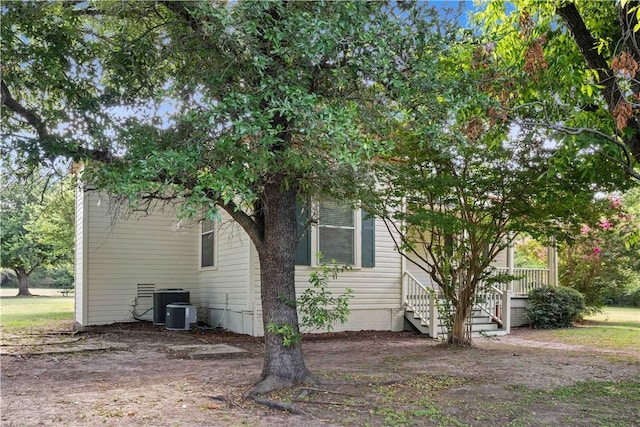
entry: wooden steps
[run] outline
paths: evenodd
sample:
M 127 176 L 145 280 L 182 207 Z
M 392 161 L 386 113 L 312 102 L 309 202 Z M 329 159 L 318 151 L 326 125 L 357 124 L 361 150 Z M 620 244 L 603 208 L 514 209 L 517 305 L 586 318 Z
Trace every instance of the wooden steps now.
M 500 328 L 498 324 L 492 320 L 490 316 L 484 313 L 479 310 L 475 310 L 471 318 L 472 324 L 471 331 L 473 336 L 487 335 L 491 336 L 506 335 L 506 331 Z M 427 320 L 422 318 L 418 315 L 408 306 L 405 310 L 405 319 L 411 326 L 413 328 L 422 334 L 429 335 L 429 324 Z M 446 335 L 442 323 L 439 321 L 436 329 L 438 331 L 437 336 L 431 338 L 438 339 L 443 339 Z

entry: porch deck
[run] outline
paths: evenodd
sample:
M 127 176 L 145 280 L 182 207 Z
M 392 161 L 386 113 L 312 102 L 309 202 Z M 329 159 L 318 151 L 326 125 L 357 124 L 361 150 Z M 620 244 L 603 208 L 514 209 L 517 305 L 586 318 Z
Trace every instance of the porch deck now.
M 512 325 L 512 318 L 522 318 L 522 300 L 526 298 L 529 291 L 546 285 L 552 285 L 554 281 L 550 281 L 550 270 L 542 268 L 498 268 L 494 271 L 498 274 L 509 273 L 517 277 L 513 281 L 492 286 L 477 297 L 473 315 L 470 319 L 470 327 L 473 333 L 494 334 L 492 335 L 508 334 Z M 439 317 L 438 306 L 442 301 L 443 297 L 434 287 L 423 284 L 410 273 L 405 271 L 403 281 L 403 303 L 405 311 L 405 318 L 421 332 L 435 338 L 442 337 L 443 326 Z M 519 302 L 515 305 L 512 304 L 512 300 Z
M 529 291 L 552 283 L 549 280 L 550 270 L 547 268 L 513 268 L 512 274 L 518 278 L 511 282 L 511 290 L 515 296 L 528 296 Z M 509 273 L 509 269 L 506 267 L 496 267 L 496 273 L 502 274 Z M 502 291 L 506 291 L 509 287 L 509 283 L 503 283 L 498 286 Z

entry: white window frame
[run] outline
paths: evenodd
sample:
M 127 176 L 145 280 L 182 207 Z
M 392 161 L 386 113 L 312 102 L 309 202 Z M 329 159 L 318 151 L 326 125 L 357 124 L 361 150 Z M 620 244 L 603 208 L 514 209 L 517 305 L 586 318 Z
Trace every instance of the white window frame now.
M 326 263 L 330 263 L 332 259 L 324 259 L 319 263 L 318 257 L 320 241 L 320 225 L 322 220 L 319 214 L 320 210 L 320 201 L 315 200 L 312 204 L 312 217 L 317 220 L 312 221 L 311 230 L 311 267 L 319 267 L 322 262 Z M 359 209 L 352 209 L 352 215 L 354 215 L 354 255 L 353 253 L 354 263 L 350 266 L 354 269 L 360 269 L 362 262 L 361 258 L 362 244 L 362 219 L 361 210 Z
M 200 223 L 200 231 L 198 237 L 198 249 L 199 247 L 198 256 L 198 265 L 200 270 L 204 271 L 209 270 L 213 270 L 217 269 L 218 241 L 216 222 L 206 220 L 202 220 Z M 202 266 L 202 257 L 203 253 L 202 237 L 206 234 L 213 234 L 213 265 L 209 266 Z M 204 231 L 205 222 L 209 222 L 212 226 L 212 229 L 208 231 Z

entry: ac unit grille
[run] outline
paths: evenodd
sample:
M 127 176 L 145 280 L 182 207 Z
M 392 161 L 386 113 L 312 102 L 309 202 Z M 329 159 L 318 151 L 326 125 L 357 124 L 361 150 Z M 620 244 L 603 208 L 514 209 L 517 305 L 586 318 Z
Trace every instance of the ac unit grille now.
M 137 297 L 140 298 L 153 298 L 153 293 L 155 292 L 156 288 L 155 284 L 137 284 Z

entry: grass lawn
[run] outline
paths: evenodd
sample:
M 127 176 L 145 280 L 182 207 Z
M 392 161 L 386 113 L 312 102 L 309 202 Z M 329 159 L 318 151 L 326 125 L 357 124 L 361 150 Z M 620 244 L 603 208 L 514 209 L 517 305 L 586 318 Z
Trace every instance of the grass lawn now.
M 588 317 L 584 322 L 575 328 L 547 331 L 551 336 L 567 343 L 592 346 L 615 350 L 620 350 L 640 353 L 640 308 L 622 307 L 605 307 L 602 313 Z
M 59 329 L 65 326 L 68 327 L 69 322 L 73 320 L 74 298 L 70 296 L 64 298 L 56 289 L 30 289 L 33 294 L 43 296 L 27 297 L 14 297 L 18 289 L 3 289 L 0 300 L 0 326 L 3 333 L 10 332 L 17 332 L 23 330 L 48 330 Z

